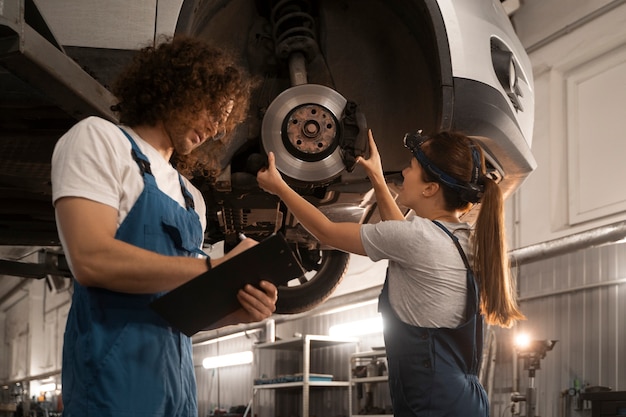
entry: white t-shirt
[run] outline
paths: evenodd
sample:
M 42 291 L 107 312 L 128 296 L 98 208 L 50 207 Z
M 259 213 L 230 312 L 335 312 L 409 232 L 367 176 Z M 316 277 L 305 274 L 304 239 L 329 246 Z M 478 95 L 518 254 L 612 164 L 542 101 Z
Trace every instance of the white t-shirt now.
M 431 328 L 454 328 L 463 323 L 466 303 L 466 268 L 456 246 L 448 235 L 430 220 L 415 216 L 409 220 L 393 221 L 385 221 L 374 224 L 364 224 L 361 228 L 361 239 L 367 255 L 374 261 L 388 258 L 388 294 L 393 309 L 401 321 L 415 326 Z M 445 227 L 457 237 L 471 265 L 472 259 L 469 242 L 470 224 L 441 222 Z
M 144 184 L 137 164 L 131 155 L 131 143 L 118 126 L 106 120 L 96 117 L 89 117 L 76 124 L 57 142 L 52 158 L 52 186 L 53 204 L 62 197 L 81 197 L 111 206 L 118 211 L 117 227 L 121 225 L 143 190 Z M 179 174 L 170 163 L 153 147 L 142 139 L 130 127 L 124 127 L 125 131 L 130 134 L 151 164 L 151 169 L 159 189 L 185 208 L 185 203 L 179 180 Z M 182 179 L 194 199 L 195 209 L 198 214 L 204 231 L 206 227 L 206 206 L 201 193 L 186 178 Z M 60 239 L 64 242 L 59 228 Z

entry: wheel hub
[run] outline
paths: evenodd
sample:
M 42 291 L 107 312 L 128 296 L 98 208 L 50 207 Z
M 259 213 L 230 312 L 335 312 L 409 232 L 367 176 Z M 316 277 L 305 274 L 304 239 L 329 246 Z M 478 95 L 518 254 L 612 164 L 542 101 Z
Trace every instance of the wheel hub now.
M 333 114 L 323 107 L 315 104 L 311 104 L 302 106 L 293 110 L 288 116 L 286 134 L 288 142 L 296 151 L 308 156 L 318 159 L 316 156 L 323 155 L 336 146 L 336 139 L 338 136 L 337 122 Z
M 340 121 L 347 100 L 333 89 L 321 85 L 311 84 L 303 84 L 286 89 L 269 105 L 262 124 L 262 140 L 265 150 L 275 152 L 277 169 L 291 178 L 302 181 L 323 183 L 337 176 L 345 169 L 338 145 L 341 134 Z

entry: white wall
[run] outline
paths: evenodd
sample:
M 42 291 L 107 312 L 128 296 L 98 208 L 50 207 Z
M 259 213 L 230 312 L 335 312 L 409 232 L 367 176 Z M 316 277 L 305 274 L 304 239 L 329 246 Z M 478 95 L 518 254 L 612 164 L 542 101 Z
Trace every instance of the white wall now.
M 519 37 L 525 47 L 528 48 L 544 40 L 557 31 L 570 25 L 574 22 L 591 14 L 605 6 L 612 3 L 619 3 L 614 0 L 521 0 L 522 6 L 515 14 L 512 19 Z
M 626 135 L 623 128 L 623 120 L 626 115 L 626 103 L 623 98 L 626 92 L 626 5 L 620 0 L 620 6 L 557 38 L 530 53 L 535 78 L 536 114 L 533 148 L 538 167 L 514 197 L 515 219 L 517 226 L 516 246 L 528 246 L 626 219 L 626 189 L 623 185 L 626 169 L 622 159 L 626 152 Z M 528 1 L 514 18 L 524 44 L 540 42 L 539 35 L 548 36 L 574 21 L 567 21 L 555 11 L 560 8 L 569 10 L 570 20 L 588 11 L 589 3 L 599 4 L 603 2 L 552 0 L 552 1 Z M 554 16 L 549 20 L 544 14 L 548 9 Z
M 63 333 L 66 319 L 70 304 L 70 295 L 67 290 L 59 293 L 49 288 L 45 280 L 28 279 L 16 280 L 12 277 L 0 276 L 2 280 L 7 282 L 12 281 L 15 289 L 10 296 L 5 297 L 0 304 L 0 318 L 2 322 L 0 326 L 0 333 L 2 337 L 0 345 L 0 381 L 17 381 L 34 377 L 59 373 L 61 369 L 61 353 Z M 19 259 L 19 261 L 37 263 L 42 262 L 39 252 L 35 252 L 30 255 Z

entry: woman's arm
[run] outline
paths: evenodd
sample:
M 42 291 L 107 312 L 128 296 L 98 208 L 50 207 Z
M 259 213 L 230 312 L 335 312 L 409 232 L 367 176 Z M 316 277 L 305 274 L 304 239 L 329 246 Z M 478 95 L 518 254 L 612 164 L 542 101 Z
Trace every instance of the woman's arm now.
M 322 243 L 344 251 L 362 255 L 366 255 L 360 236 L 360 224 L 347 222 L 337 223 L 331 221 L 319 210 L 288 186 L 276 168 L 274 155 L 271 151 L 268 156 L 268 167 L 260 170 L 257 175 L 259 185 L 268 192 L 277 195 L 285 204 L 303 226 Z
M 404 220 L 405 218 L 392 195 L 386 183 L 383 172 L 381 159 L 371 131 L 372 130 L 368 130 L 370 154 L 369 158 L 358 157 L 357 162 L 365 169 L 375 191 L 378 208 L 382 220 Z

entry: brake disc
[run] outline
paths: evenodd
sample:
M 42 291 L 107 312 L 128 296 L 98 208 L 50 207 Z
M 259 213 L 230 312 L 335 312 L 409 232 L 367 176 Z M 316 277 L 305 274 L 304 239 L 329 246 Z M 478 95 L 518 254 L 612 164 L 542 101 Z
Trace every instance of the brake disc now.
M 262 141 L 265 151 L 275 153 L 277 169 L 287 176 L 300 181 L 322 183 L 329 181 L 341 173 L 345 168 L 338 145 L 342 134 L 340 122 L 347 100 L 335 90 L 325 86 L 314 84 L 303 84 L 289 88 L 277 96 L 268 108 L 262 122 Z

